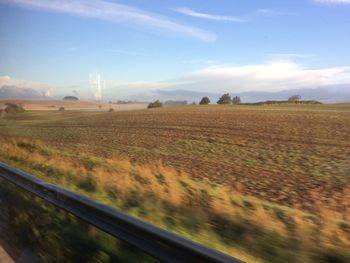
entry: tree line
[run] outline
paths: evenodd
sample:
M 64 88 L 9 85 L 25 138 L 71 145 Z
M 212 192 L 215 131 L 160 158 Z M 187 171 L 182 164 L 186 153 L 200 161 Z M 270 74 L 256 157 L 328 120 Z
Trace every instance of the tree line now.
M 225 93 L 220 97 L 216 103 L 219 104 L 232 104 L 237 105 L 242 104 L 242 99 L 238 96 L 232 96 L 228 93 Z M 285 101 L 273 101 L 276 103 L 280 102 L 280 103 L 284 102 L 285 103 L 302 103 L 300 95 L 292 95 Z M 163 107 L 163 103 L 158 100 L 156 100 L 156 101 L 149 104 L 147 108 L 154 108 Z M 206 97 L 202 97 L 202 98 L 199 102 L 200 105 L 207 105 L 211 103 L 211 102 L 208 96 L 204 96 Z M 187 101 L 180 101 L 175 103 L 172 101 L 168 101 L 164 104 L 169 104 L 169 105 L 173 104 L 182 105 L 187 105 Z M 260 102 L 258 103 L 244 103 L 247 104 L 263 104 L 267 102 Z M 193 103 L 191 104 L 195 104 L 197 103 Z
M 240 104 L 241 102 L 241 98 L 238 96 L 232 97 L 228 94 L 230 93 L 226 93 L 221 96 L 217 102 L 217 104 Z M 204 105 L 206 105 L 210 103 L 210 99 L 206 96 L 207 97 L 203 97 L 199 103 L 199 104 Z

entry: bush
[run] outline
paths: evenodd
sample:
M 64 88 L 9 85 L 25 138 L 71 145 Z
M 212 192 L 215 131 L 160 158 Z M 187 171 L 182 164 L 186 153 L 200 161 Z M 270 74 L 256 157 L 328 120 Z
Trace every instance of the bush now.
M 203 97 L 199 103 L 201 105 L 206 105 L 210 103 L 210 99 L 207 97 Z
M 115 109 L 111 108 L 107 111 L 110 112 L 114 112 L 114 110 Z
M 16 113 L 23 112 L 25 111 L 23 107 L 17 104 L 13 103 L 6 103 L 6 106 L 4 111 L 7 113 Z
M 60 111 L 64 111 L 66 109 L 64 107 L 60 107 L 59 110 Z
M 235 104 L 241 104 L 241 98 L 238 96 L 236 96 L 232 98 L 232 103 Z
M 77 97 L 73 96 L 66 96 L 62 99 L 64 100 L 68 100 L 75 101 L 79 100 Z
M 82 189 L 88 192 L 95 192 L 97 189 L 97 181 L 95 177 L 90 174 L 89 174 L 83 178 L 82 179 L 78 181 L 77 186 Z
M 157 100 L 154 102 L 149 104 L 148 107 L 149 108 L 158 108 L 163 107 L 163 104 L 158 100 Z
M 217 104 L 231 104 L 232 102 L 231 96 L 227 93 L 225 94 L 223 94 L 217 102 Z
M 301 96 L 299 95 L 294 95 L 288 98 L 289 103 L 290 102 L 292 102 L 296 103 L 300 101 L 301 100 Z

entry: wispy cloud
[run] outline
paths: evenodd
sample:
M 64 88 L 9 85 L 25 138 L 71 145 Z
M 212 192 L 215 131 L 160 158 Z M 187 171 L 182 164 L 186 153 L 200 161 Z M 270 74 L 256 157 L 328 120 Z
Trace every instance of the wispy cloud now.
M 65 13 L 78 16 L 89 17 L 104 20 L 115 23 L 137 26 L 151 30 L 165 32 L 188 37 L 204 41 L 215 41 L 216 37 L 214 34 L 198 28 L 182 24 L 171 20 L 171 19 L 130 6 L 101 0 L 0 0 L 0 3 L 15 5 L 20 7 L 55 12 Z
M 285 15 L 286 13 L 281 12 L 269 9 L 259 9 L 247 15 L 237 16 L 213 15 L 215 14 L 198 12 L 186 7 L 178 7 L 173 9 L 175 10 L 173 11 L 189 16 L 196 17 L 204 19 L 218 21 L 239 22 L 247 22 L 252 20 L 258 17 L 267 17 Z
M 189 8 L 183 7 L 179 7 L 174 9 L 177 12 L 186 15 L 194 17 L 197 17 L 211 20 L 222 21 L 242 22 L 243 22 L 247 19 L 241 17 L 231 16 L 227 16 L 215 15 L 207 13 L 203 13 L 197 12 Z
M 350 4 L 350 0 L 313 0 L 314 2 L 323 4 L 336 5 L 346 4 Z

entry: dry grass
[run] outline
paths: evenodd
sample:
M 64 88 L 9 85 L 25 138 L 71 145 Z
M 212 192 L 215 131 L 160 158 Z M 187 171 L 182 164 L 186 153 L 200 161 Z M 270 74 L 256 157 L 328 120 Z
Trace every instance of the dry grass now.
M 342 213 L 327 210 L 320 204 L 317 210 L 322 212 L 313 214 L 263 201 L 250 196 L 243 196 L 231 187 L 211 183 L 204 179 L 200 180 L 191 178 L 188 174 L 164 166 L 160 163 L 149 165 L 140 165 L 116 156 L 101 158 L 82 153 L 77 156 L 75 152 L 49 147 L 44 143 L 36 140 L 4 137 L 0 139 L 0 159 L 26 170 L 47 181 L 59 184 L 92 197 L 155 224 L 250 262 L 289 262 L 293 257 L 293 262 L 346 262 L 350 246 L 350 228 L 349 219 Z M 333 256 L 337 261 L 329 261 L 328 258 Z

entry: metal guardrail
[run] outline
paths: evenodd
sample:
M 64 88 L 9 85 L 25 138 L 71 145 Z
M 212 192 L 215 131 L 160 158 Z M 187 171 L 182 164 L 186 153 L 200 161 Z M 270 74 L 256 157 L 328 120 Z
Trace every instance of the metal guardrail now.
M 196 243 L 137 219 L 110 207 L 60 187 L 40 180 L 29 174 L 0 162 L 0 177 L 27 191 L 68 212 L 76 216 L 86 222 L 95 226 L 103 231 L 108 233 L 138 248 L 157 259 L 166 262 L 205 262 L 242 263 L 242 261 L 233 258 L 227 255 Z

